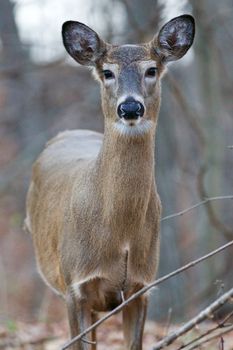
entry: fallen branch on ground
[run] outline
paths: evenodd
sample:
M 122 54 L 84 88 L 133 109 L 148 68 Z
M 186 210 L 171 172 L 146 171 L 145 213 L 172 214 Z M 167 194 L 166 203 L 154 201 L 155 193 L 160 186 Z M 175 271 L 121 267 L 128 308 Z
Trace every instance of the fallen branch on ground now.
M 120 311 L 133 300 L 145 293 L 149 290 L 155 287 L 163 282 L 184 271 L 190 268 L 207 259 L 233 245 L 233 240 L 211 252 L 195 260 L 194 260 L 180 268 L 160 278 L 148 285 L 141 289 L 126 300 L 120 304 L 120 305 L 93 324 L 84 331 L 75 337 L 65 344 L 62 348 L 62 350 L 64 350 L 68 348 L 77 341 L 82 339 L 87 334 L 97 327 L 109 318 Z
M 213 313 L 215 311 L 222 306 L 232 298 L 233 298 L 233 288 L 227 292 L 217 299 L 206 308 L 200 312 L 197 316 L 190 320 L 177 330 L 173 332 L 169 335 L 157 343 L 152 349 L 153 350 L 159 350 L 171 344 L 178 338 L 189 331 L 197 325 L 210 317 Z

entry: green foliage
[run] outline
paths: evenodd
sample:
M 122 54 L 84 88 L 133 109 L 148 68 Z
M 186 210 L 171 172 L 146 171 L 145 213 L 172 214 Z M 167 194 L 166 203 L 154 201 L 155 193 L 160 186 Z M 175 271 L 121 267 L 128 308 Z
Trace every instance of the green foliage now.
M 13 320 L 7 320 L 6 325 L 7 329 L 10 333 L 14 333 L 16 332 L 18 328 L 16 322 Z

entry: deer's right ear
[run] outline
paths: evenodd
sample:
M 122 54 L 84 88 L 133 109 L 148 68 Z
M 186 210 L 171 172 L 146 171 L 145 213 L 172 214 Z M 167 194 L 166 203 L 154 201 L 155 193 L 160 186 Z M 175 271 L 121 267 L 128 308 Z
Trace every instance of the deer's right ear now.
M 79 63 L 83 65 L 87 65 L 92 66 L 103 56 L 106 51 L 106 45 L 104 41 L 100 39 L 96 32 L 84 24 L 79 22 L 73 21 L 68 21 L 63 24 L 62 29 L 62 36 L 64 45 L 68 53 Z

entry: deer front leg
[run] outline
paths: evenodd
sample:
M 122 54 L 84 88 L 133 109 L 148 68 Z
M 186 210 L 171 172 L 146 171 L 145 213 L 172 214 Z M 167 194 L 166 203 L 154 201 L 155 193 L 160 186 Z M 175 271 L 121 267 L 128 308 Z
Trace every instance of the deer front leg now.
M 123 320 L 124 336 L 127 348 L 127 350 L 142 350 L 142 340 L 145 320 L 146 316 L 147 304 L 147 297 L 143 295 L 143 296 L 139 297 L 132 302 L 123 309 Z
M 91 350 L 95 350 L 97 349 L 97 345 L 96 345 L 97 343 L 96 328 L 91 332 L 92 340 L 93 344 L 92 345 Z M 96 313 L 93 310 L 91 313 L 92 320 L 92 324 L 95 324 L 93 323 L 97 322 L 98 318 Z
M 82 332 L 91 325 L 91 321 L 92 317 L 90 308 L 87 301 L 82 298 L 75 297 L 71 291 L 67 296 L 66 301 L 70 330 L 70 334 L 71 338 L 75 337 Z M 74 343 L 70 349 L 75 350 L 88 350 L 95 349 L 95 345 L 90 344 L 92 340 L 90 335 L 86 335 L 85 338 Z

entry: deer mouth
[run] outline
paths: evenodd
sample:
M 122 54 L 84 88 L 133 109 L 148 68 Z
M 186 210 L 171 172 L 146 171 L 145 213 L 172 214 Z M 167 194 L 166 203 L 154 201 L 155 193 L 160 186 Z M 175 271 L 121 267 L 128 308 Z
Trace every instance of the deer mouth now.
M 140 118 L 136 120 L 124 120 L 123 118 L 118 120 L 114 123 L 114 127 L 121 135 L 130 136 L 142 136 L 148 133 L 152 130 L 155 125 L 153 121 L 144 118 Z
M 123 118 L 119 120 L 123 123 L 121 124 L 123 124 L 129 127 L 133 127 L 138 125 L 142 122 L 142 118 L 134 119 L 125 119 Z

